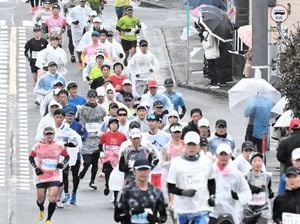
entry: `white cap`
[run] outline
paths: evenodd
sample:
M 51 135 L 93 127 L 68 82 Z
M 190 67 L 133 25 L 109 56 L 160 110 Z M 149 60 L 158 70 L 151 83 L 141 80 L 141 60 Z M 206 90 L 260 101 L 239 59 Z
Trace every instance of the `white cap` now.
M 113 91 L 114 94 L 115 92 L 115 90 L 112 84 L 109 84 L 106 86 L 106 90 L 105 88 L 106 94 L 109 90 Z
M 101 87 L 96 88 L 97 96 L 105 96 L 106 94 L 105 87 L 103 86 L 99 86 Z
M 184 143 L 187 144 L 189 143 L 200 144 L 200 136 L 197 132 L 193 131 L 190 131 L 186 133 L 184 137 Z
M 178 118 L 179 120 L 179 116 L 177 111 L 176 110 L 172 110 L 168 113 L 168 117 L 174 116 Z
M 145 108 L 147 111 L 150 107 L 149 104 L 145 101 L 141 102 L 137 107 L 137 111 L 139 108 Z
M 293 160 L 297 160 L 300 159 L 300 148 L 297 148 L 293 150 L 292 153 L 292 158 Z
M 171 133 L 178 132 L 182 132 L 183 128 L 181 125 L 174 125 L 170 127 L 170 131 Z
M 94 10 L 92 10 L 89 14 L 89 16 L 97 16 L 97 12 Z
M 201 118 L 198 122 L 198 127 L 205 126 L 205 127 L 209 127 L 209 120 L 205 118 Z
M 101 19 L 99 17 L 95 17 L 93 20 L 93 22 L 97 22 L 102 23 Z
M 122 83 L 122 85 L 128 84 L 132 85 L 132 82 L 128 79 L 124 79 Z
M 136 128 L 134 128 L 130 130 L 130 137 L 133 138 L 141 138 L 142 136 L 142 131 L 141 133 L 140 129 Z
M 216 154 L 220 154 L 220 153 L 224 152 L 229 155 L 232 153 L 231 147 L 227 144 L 226 143 L 222 143 L 218 145 L 216 150 Z

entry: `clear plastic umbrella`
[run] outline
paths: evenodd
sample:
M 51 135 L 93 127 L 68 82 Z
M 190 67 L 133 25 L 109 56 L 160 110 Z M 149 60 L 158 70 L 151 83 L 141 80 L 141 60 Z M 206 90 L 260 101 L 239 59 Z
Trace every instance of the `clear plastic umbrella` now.
M 287 99 L 286 97 L 282 97 L 273 107 L 271 111 L 272 113 L 277 114 L 282 114 L 287 103 Z
M 294 116 L 294 115 L 292 111 L 293 110 L 288 110 L 283 113 L 282 114 L 278 119 L 275 124 L 274 127 L 289 127 L 291 119 L 292 120 Z
M 234 86 L 228 91 L 229 101 L 229 109 L 231 110 L 235 110 L 233 109 L 244 107 L 247 102 L 257 95 L 263 96 L 268 99 L 274 103 L 278 102 L 280 100 L 281 96 L 280 92 L 278 91 L 270 84 L 265 80 L 260 78 L 245 78 L 243 79 L 242 79 Z

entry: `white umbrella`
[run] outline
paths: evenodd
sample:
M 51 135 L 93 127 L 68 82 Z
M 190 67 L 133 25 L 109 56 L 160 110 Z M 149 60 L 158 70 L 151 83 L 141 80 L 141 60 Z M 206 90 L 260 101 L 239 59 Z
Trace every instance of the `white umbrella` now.
M 242 79 L 228 91 L 229 101 L 229 109 L 232 110 L 236 108 L 244 106 L 244 104 L 248 102 L 249 100 L 257 95 L 260 95 L 265 97 L 274 103 L 278 102 L 280 100 L 281 96 L 280 92 L 275 89 L 274 87 L 265 80 L 260 78 L 245 78 L 243 79 Z
M 279 117 L 274 126 L 275 127 L 289 127 L 291 119 L 292 120 L 294 116 L 294 115 L 292 111 L 293 110 L 288 110 L 284 112 L 283 113 L 280 117 Z
M 282 114 L 287 103 L 287 99 L 286 97 L 282 97 L 273 107 L 271 111 L 273 113 L 278 114 Z

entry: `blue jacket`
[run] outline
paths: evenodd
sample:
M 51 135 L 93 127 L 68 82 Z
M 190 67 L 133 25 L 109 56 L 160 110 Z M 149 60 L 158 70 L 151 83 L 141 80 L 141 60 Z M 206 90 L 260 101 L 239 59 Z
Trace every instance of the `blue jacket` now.
M 244 112 L 244 116 L 249 118 L 249 125 L 253 125 L 252 136 L 258 139 L 262 139 L 262 135 L 265 134 L 267 137 L 268 133 L 269 121 L 270 120 L 271 110 L 273 106 L 273 103 L 268 99 L 262 96 L 257 95 L 259 96 L 254 97 L 248 104 Z

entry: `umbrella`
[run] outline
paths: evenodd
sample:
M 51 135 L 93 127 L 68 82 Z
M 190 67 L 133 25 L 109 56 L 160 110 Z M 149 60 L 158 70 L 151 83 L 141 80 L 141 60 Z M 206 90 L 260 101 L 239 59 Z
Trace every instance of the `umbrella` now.
M 229 109 L 232 110 L 239 107 L 244 106 L 248 101 L 249 100 L 258 95 L 262 96 L 270 100 L 274 103 L 278 102 L 280 100 L 281 96 L 280 92 L 278 91 L 271 85 L 265 80 L 260 78 L 246 78 L 242 79 L 228 91 L 229 101 Z
M 224 3 L 220 0 L 186 0 L 184 4 L 187 5 L 187 3 L 188 3 L 190 7 L 195 8 L 201 5 L 211 5 L 221 9 L 222 10 L 226 11 L 226 7 Z
M 210 34 L 223 42 L 228 42 L 232 41 L 232 25 L 226 13 L 225 13 L 220 9 L 214 6 L 208 5 L 202 5 L 192 10 L 191 14 L 195 20 L 197 22 L 203 25 L 205 28 Z
M 250 48 L 252 48 L 252 26 L 250 25 L 247 25 L 239 27 L 238 32 L 238 36 L 244 44 L 245 44 Z
M 275 127 L 289 127 L 291 119 L 292 120 L 294 116 L 294 115 L 292 111 L 293 110 L 288 110 L 286 111 L 279 117 L 274 126 Z
M 286 97 L 282 97 L 273 107 L 271 111 L 272 113 L 277 114 L 282 114 L 287 103 L 287 99 Z

